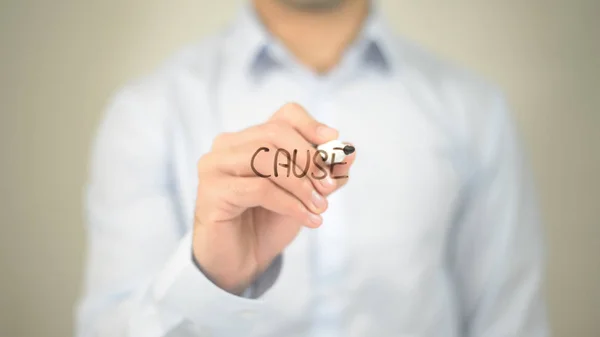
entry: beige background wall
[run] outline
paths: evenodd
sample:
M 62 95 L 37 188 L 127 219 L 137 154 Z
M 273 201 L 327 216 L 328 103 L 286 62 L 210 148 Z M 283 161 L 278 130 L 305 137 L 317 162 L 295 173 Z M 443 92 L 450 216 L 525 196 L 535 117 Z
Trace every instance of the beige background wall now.
M 0 189 L 0 336 L 68 336 L 72 333 L 71 324 L 72 305 L 79 287 L 84 244 L 81 216 L 81 192 L 86 170 L 89 143 L 109 94 L 126 80 L 150 71 L 175 50 L 224 24 L 234 13 L 238 0 L 113 0 L 91 1 L 69 0 L 0 0 Z M 510 97 L 537 175 L 549 247 L 548 288 L 549 311 L 555 336 L 600 336 L 600 186 L 598 176 L 600 163 L 600 0 L 530 1 L 466 1 L 386 0 L 381 3 L 395 30 L 437 52 L 481 73 L 502 86 Z

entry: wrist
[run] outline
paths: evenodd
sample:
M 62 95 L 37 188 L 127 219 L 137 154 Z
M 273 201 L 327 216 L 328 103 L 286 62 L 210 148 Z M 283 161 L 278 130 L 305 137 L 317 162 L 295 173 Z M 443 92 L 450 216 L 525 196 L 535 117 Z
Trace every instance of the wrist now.
M 194 248 L 192 246 L 192 252 L 191 257 L 194 264 L 199 271 L 211 282 L 220 288 L 232 294 L 241 296 L 244 292 L 251 285 L 254 278 L 252 273 L 224 272 L 216 272 L 214 268 L 210 268 L 210 264 L 204 262 L 195 252 Z M 217 265 L 222 264 L 222 262 L 215 261 Z M 246 276 L 249 274 L 253 276 Z

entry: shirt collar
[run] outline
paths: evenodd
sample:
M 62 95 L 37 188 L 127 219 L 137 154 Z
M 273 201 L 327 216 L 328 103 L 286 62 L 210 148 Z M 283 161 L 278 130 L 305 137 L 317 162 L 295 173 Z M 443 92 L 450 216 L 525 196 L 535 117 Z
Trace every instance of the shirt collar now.
M 278 42 L 262 24 L 252 4 L 247 2 L 241 9 L 234 24 L 230 42 L 233 53 L 232 57 L 241 64 L 243 70 L 254 76 L 262 74 L 275 67 L 281 66 L 281 54 L 286 52 Z M 358 48 L 359 58 L 361 65 L 371 66 L 380 71 L 387 73 L 394 71 L 396 67 L 397 55 L 394 49 L 394 39 L 393 34 L 378 7 L 373 2 L 369 14 L 358 37 L 350 48 Z

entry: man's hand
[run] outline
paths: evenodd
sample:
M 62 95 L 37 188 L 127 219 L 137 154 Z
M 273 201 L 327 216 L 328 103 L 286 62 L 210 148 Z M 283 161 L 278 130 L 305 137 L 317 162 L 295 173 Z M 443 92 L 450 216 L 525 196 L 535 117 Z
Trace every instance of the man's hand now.
M 332 180 L 332 176 L 346 176 L 356 154 L 345 157 L 346 165 L 335 165 L 333 175 L 329 171 L 329 167 L 321 162 L 320 166 L 327 171 L 327 178 L 317 180 L 324 175 L 313 163 L 314 148 L 311 144 L 321 144 L 337 138 L 338 132 L 316 121 L 298 104 L 286 104 L 267 122 L 238 132 L 221 134 L 214 141 L 212 150 L 198 161 L 198 186 L 193 239 L 194 255 L 206 276 L 223 289 L 238 294 L 251 284 L 257 275 L 263 272 L 273 260 L 295 237 L 302 226 L 317 228 L 323 223 L 320 214 L 327 210 L 327 196 L 345 184 L 348 178 Z M 279 147 L 291 153 L 297 148 L 296 169 L 298 173 L 304 171 L 306 163 L 310 162 L 309 170 L 304 177 L 298 178 L 292 174 L 287 178 L 287 168 L 276 178 L 273 173 L 275 152 Z M 254 167 L 260 172 L 269 172 L 270 178 L 257 177 L 249 164 L 254 153 L 261 147 L 268 147 L 271 151 L 262 153 L 254 160 Z

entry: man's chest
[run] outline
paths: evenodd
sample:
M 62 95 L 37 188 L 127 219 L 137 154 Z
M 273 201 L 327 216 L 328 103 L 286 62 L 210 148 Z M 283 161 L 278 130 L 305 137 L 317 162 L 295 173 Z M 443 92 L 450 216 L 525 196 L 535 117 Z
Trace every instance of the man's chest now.
M 303 230 L 285 251 L 285 266 L 280 279 L 264 298 L 280 311 L 272 314 L 282 319 L 304 317 L 310 319 L 311 306 L 327 293 L 326 303 L 348 308 L 348 300 L 364 303 L 361 310 L 370 313 L 371 319 L 391 322 L 385 316 L 406 309 L 405 319 L 420 319 L 410 313 L 415 309 L 447 305 L 443 286 L 438 284 L 444 277 L 445 248 L 459 199 L 461 180 L 453 161 L 451 144 L 424 108 L 415 104 L 400 92 L 376 86 L 349 86 L 330 95 L 318 90 L 302 90 L 297 87 L 275 87 L 252 94 L 242 93 L 235 95 L 228 93 L 217 94 L 216 99 L 196 99 L 193 111 L 203 111 L 187 124 L 192 136 L 179 139 L 194 142 L 183 146 L 189 151 L 182 151 L 174 166 L 190 166 L 210 148 L 209 140 L 221 132 L 235 132 L 266 121 L 281 105 L 292 101 L 304 106 L 315 119 L 339 130 L 341 140 L 351 142 L 356 148 L 356 160 L 350 172 L 348 184 L 332 196 L 322 226 L 316 230 Z M 180 169 L 178 178 L 181 195 L 189 215 L 193 210 L 196 187 L 195 169 Z M 335 280 L 335 287 L 326 287 L 323 279 Z
M 349 84 L 335 89 L 325 86 L 306 89 L 300 86 L 281 83 L 250 94 L 237 95 L 237 99 L 227 99 L 228 95 L 223 94 L 219 98 L 221 110 L 213 114 L 219 116 L 218 130 L 234 132 L 250 126 L 266 122 L 277 109 L 287 102 L 296 102 L 303 106 L 315 119 L 337 129 L 340 133 L 340 140 L 351 142 L 356 148 L 356 160 L 350 172 L 348 184 L 333 196 L 330 209 L 337 220 L 345 219 L 346 241 L 357 248 L 368 248 L 373 245 L 375 254 L 385 244 L 389 244 L 394 251 L 423 249 L 425 242 L 429 254 L 440 254 L 444 244 L 444 238 L 451 221 L 461 187 L 461 175 L 456 169 L 453 147 L 446 135 L 424 107 L 415 103 L 396 82 L 376 82 Z

